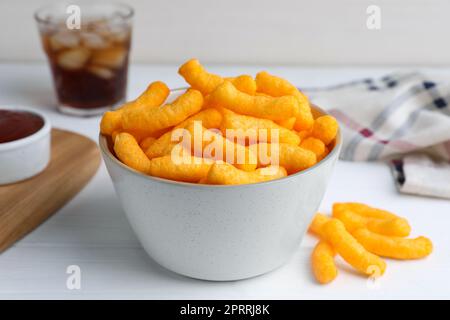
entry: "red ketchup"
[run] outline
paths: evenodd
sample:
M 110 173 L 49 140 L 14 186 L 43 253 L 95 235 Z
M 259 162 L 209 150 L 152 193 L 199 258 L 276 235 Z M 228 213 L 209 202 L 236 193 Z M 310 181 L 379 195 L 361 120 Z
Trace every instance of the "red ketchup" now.
M 33 113 L 25 111 L 20 111 L 0 109 L 0 143 L 4 143 L 13 141 L 24 138 L 33 134 L 41 129 L 44 125 L 44 120 L 39 116 Z

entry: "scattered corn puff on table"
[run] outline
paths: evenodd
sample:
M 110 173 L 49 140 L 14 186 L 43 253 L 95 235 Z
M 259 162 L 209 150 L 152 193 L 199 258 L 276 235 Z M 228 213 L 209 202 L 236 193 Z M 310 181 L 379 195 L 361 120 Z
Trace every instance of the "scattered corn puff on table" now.
M 319 211 L 329 219 L 326 229 L 329 235 L 323 238 L 312 233 L 307 234 L 294 257 L 284 267 L 265 275 L 244 281 L 219 283 L 199 281 L 179 276 L 164 269 L 150 259 L 140 246 L 125 218 L 104 165 L 86 188 L 49 220 L 0 256 L 0 298 L 24 299 L 29 298 L 54 298 L 67 299 L 90 298 L 180 299 L 329 299 L 450 298 L 450 279 L 447 275 L 450 265 L 450 202 L 443 200 L 399 195 L 395 189 L 387 166 L 380 163 L 353 163 L 340 161 L 337 165 Z M 86 118 L 74 118 L 61 115 L 52 107 L 55 103 L 47 65 L 0 64 L 0 104 L 37 107 L 48 115 L 54 127 L 75 131 L 97 141 L 100 117 Z M 255 74 L 263 69 L 280 76 L 298 85 L 307 87 L 329 85 L 364 77 L 381 75 L 393 70 L 364 68 L 340 69 L 247 66 L 231 67 L 207 65 L 209 71 L 223 75 Z M 136 65 L 131 67 L 128 95 L 130 100 L 139 96 L 152 81 L 161 80 L 172 88 L 185 86 L 184 79 L 177 74 L 178 66 Z M 350 214 L 344 210 L 333 210 L 333 204 L 347 202 L 359 202 L 395 213 L 399 220 L 390 224 Z M 375 281 L 364 274 L 366 265 L 352 255 L 346 255 L 347 247 L 333 233 L 342 234 L 342 227 L 347 230 L 346 237 L 351 237 L 370 253 L 370 265 L 378 266 L 385 273 Z M 81 290 L 70 290 L 66 288 L 67 272 L 70 265 L 78 265 L 82 270 Z M 242 85 L 245 90 L 252 90 L 244 78 L 236 78 L 231 82 L 236 86 Z M 411 243 L 401 244 L 406 235 L 414 241 L 415 250 L 411 250 Z M 424 236 L 432 241 L 432 253 L 428 255 L 430 250 L 429 243 L 419 236 Z M 400 244 L 403 250 L 393 252 L 391 248 Z M 293 139 L 287 133 L 282 139 Z M 449 69 L 438 71 L 448 75 Z M 311 266 L 316 261 L 321 268 Z M 322 286 L 317 279 L 328 283 Z

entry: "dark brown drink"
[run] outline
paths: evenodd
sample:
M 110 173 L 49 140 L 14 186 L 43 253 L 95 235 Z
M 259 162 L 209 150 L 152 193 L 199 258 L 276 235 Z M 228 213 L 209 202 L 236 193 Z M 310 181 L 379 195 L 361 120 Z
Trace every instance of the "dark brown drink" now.
M 126 97 L 126 93 L 129 53 L 131 38 L 131 26 L 129 22 L 118 19 L 116 15 L 114 19 L 100 18 L 96 19 L 91 17 L 88 21 L 82 21 L 79 28 L 69 29 L 64 21 L 49 23 L 40 27 L 42 41 L 44 49 L 48 57 L 59 102 L 59 108 L 62 112 L 79 115 L 92 115 L 101 113 L 123 102 Z

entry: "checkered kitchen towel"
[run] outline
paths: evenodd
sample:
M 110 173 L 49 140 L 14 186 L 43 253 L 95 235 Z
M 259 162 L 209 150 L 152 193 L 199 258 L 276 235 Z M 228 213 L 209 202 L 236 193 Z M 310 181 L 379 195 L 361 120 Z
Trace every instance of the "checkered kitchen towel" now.
M 305 90 L 316 105 L 323 106 L 340 122 L 344 140 L 340 159 L 354 161 L 388 160 L 392 167 L 395 180 L 401 192 L 423 195 L 450 198 L 450 82 L 439 81 L 419 73 L 400 73 L 387 76 L 380 79 L 365 79 L 323 89 Z

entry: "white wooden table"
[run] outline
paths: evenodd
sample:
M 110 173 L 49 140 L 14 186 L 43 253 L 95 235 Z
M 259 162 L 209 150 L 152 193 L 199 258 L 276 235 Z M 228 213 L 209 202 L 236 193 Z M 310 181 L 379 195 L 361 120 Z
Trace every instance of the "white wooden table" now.
M 135 237 L 123 213 L 104 165 L 100 167 L 98 173 L 82 192 L 51 218 L 0 256 L 0 298 L 25 299 L 31 298 L 96 299 L 126 298 L 141 299 L 274 299 L 393 298 L 450 298 L 450 201 L 402 195 L 396 191 L 387 165 L 380 163 L 350 163 L 341 161 L 337 165 L 321 207 L 322 211 L 329 212 L 332 203 L 336 201 L 360 201 L 386 208 L 408 218 L 413 228 L 413 235 L 423 234 L 432 238 L 435 246 L 435 252 L 425 260 L 404 262 L 388 261 L 387 273 L 375 285 L 355 274 L 339 259 L 340 275 L 333 283 L 327 286 L 317 285 L 312 277 L 309 265 L 309 257 L 316 240 L 307 234 L 293 259 L 283 267 L 266 275 L 243 281 L 218 283 L 194 280 L 169 272 L 148 258 Z M 0 105 L 32 105 L 47 113 L 54 126 L 75 131 L 97 140 L 99 117 L 87 118 L 68 117 L 56 112 L 54 107 L 55 103 L 48 67 L 44 64 L 0 64 Z M 392 69 L 346 68 L 311 68 L 276 67 L 268 69 L 301 86 L 328 85 L 362 77 L 380 75 Z M 172 65 L 162 66 L 135 65 L 130 69 L 129 97 L 137 96 L 152 80 L 163 80 L 172 87 L 183 86 L 183 81 L 176 75 L 177 67 Z M 81 269 L 81 290 L 69 290 L 66 286 L 66 268 L 70 265 L 78 265 Z M 261 69 L 257 67 L 217 67 L 211 69 L 224 74 L 235 74 L 240 72 L 253 73 Z M 436 70 L 441 73 L 449 73 L 448 69 Z

